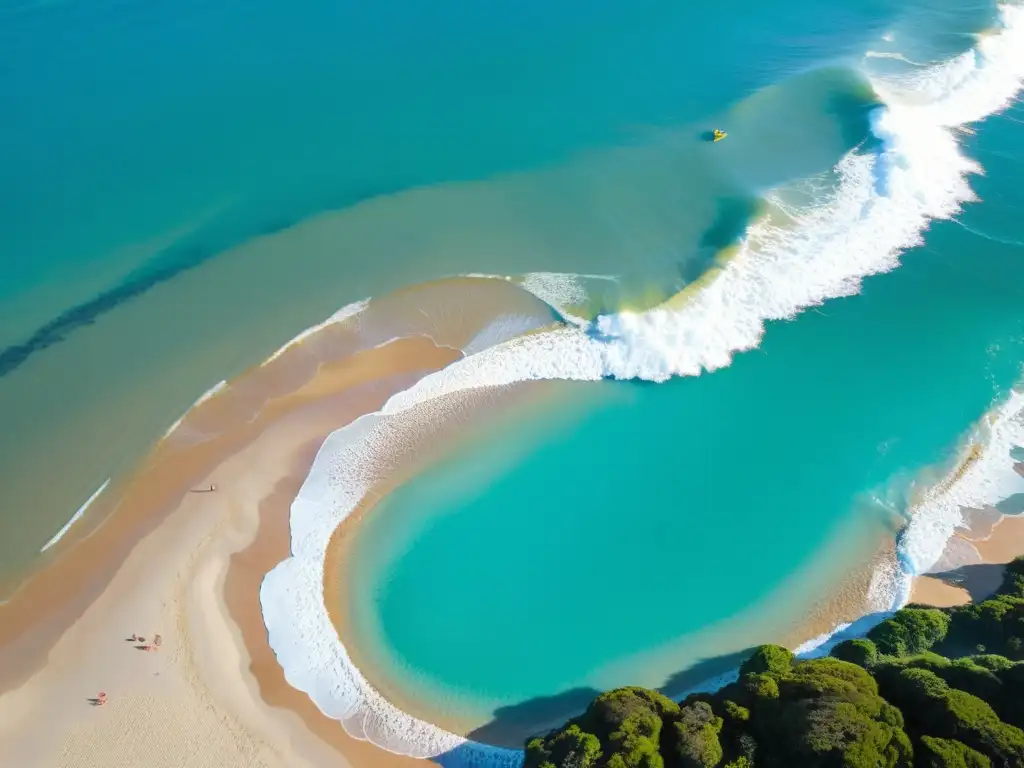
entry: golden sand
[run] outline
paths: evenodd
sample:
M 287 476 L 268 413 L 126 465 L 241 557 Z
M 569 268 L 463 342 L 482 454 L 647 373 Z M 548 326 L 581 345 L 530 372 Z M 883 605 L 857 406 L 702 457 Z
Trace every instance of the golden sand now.
M 496 313 L 495 291 L 471 281 L 455 288 L 481 290 L 475 313 L 447 316 L 446 284 L 425 291 L 429 306 L 418 306 L 405 295 L 399 308 L 381 301 L 372 322 L 403 338 L 358 352 L 365 339 L 348 326 L 327 327 L 190 411 L 179 428 L 158 444 L 133 476 L 113 484 L 87 515 L 103 524 L 78 524 L 49 554 L 42 566 L 0 609 L 0 766 L 207 768 L 211 766 L 388 766 L 414 762 L 349 737 L 338 722 L 321 714 L 306 695 L 288 685 L 267 641 L 258 591 L 265 574 L 288 554 L 290 506 L 327 434 L 360 416 L 377 410 L 392 394 L 461 357 L 460 350 Z M 444 421 L 417 435 L 373 494 L 375 499 L 454 445 L 466 423 L 500 400 L 502 406 L 561 385 L 539 384 L 458 396 L 457 407 L 443 407 Z M 816 605 L 793 635 L 796 643 L 862 613 L 872 567 L 850 567 L 840 588 Z M 347 637 L 344 579 L 345 554 L 368 502 L 335 531 L 325 569 L 325 598 L 339 635 Z M 1024 527 L 1019 520 L 1002 520 L 991 537 L 975 544 L 988 563 L 1006 562 L 1024 547 Z M 146 653 L 129 640 L 133 633 L 164 638 L 160 650 Z M 929 589 L 964 589 L 932 579 L 921 579 L 915 599 Z M 102 689 L 109 697 L 102 707 L 89 702 Z M 891 557 L 891 540 L 885 539 L 877 557 Z M 434 340 L 414 335 L 427 325 Z M 216 485 L 216 492 L 194 492 Z
M 263 575 L 287 553 L 288 507 L 320 444 L 329 432 L 378 407 L 393 393 L 409 386 L 420 374 L 446 366 L 461 354 L 421 338 L 400 340 L 323 366 L 306 384 L 263 405 L 253 421 L 237 421 L 237 397 L 214 398 L 199 408 L 194 421 L 236 425 L 196 446 L 168 439 L 118 495 L 119 507 L 105 523 L 85 539 L 68 544 L 59 560 L 30 580 L 0 612 L 0 765 L 36 766 L 292 766 L 393 764 L 406 761 L 347 737 L 339 724 L 321 715 L 305 696 L 287 685 L 267 643 L 258 601 L 258 587 Z M 146 653 L 127 638 L 161 633 L 162 648 Z M 109 698 L 103 707 L 89 702 L 103 689 Z M 212 484 L 216 493 L 193 493 Z
M 1003 517 L 989 530 L 985 531 L 985 538 L 973 539 L 970 531 L 957 533 L 957 537 L 967 540 L 975 547 L 981 558 L 981 564 L 962 567 L 948 573 L 922 576 L 915 580 L 911 601 L 938 607 L 946 607 L 965 604 L 973 600 L 983 599 L 996 591 L 1002 582 L 1004 565 L 1024 553 L 1024 517 Z

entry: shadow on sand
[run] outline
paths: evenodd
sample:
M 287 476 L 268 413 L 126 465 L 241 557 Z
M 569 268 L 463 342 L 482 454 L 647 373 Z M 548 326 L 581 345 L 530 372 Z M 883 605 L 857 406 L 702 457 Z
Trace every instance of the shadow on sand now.
M 941 572 L 928 574 L 930 576 L 952 586 L 961 588 L 968 593 L 972 601 L 978 601 L 986 599 L 996 592 L 1003 582 L 1004 570 L 1004 565 L 985 563 L 967 565 Z

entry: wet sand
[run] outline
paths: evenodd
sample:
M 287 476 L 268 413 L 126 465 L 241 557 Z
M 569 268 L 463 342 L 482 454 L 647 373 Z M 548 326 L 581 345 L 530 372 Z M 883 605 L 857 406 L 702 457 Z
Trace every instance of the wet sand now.
M 156 287 L 141 301 L 131 301 L 82 327 L 0 380 L 0 507 L 0 601 L 5 601 L 27 570 L 38 570 L 62 556 L 55 550 L 40 559 L 39 550 L 109 476 L 115 480 L 83 520 L 105 518 L 118 497 L 118 478 L 131 477 L 170 424 L 192 406 L 196 398 L 224 378 L 250 387 L 252 369 L 299 332 L 324 319 L 346 302 L 376 295 L 360 322 L 324 329 L 302 344 L 320 354 L 292 354 L 287 367 L 273 366 L 282 392 L 308 378 L 318 357 L 338 358 L 347 349 L 368 348 L 400 336 L 425 335 L 441 345 L 463 349 L 491 324 L 499 326 L 483 334 L 485 345 L 511 330 L 527 330 L 556 320 L 550 307 L 512 283 L 499 279 L 453 278 L 407 287 L 393 294 L 384 294 L 385 285 L 367 293 L 345 278 L 344 267 L 352 261 L 337 256 L 338 241 L 318 244 L 333 266 L 327 275 L 297 277 L 309 243 L 300 227 L 286 237 L 258 239 L 240 253 L 228 253 Z M 393 284 L 406 284 L 414 274 L 394 275 Z
M 361 322 L 324 327 L 193 408 L 128 478 L 115 480 L 83 520 L 43 558 L 43 566 L 0 607 L 0 765 L 93 766 L 229 766 L 412 765 L 412 761 L 351 737 L 339 722 L 322 715 L 306 694 L 290 687 L 267 642 L 258 592 L 265 574 L 289 554 L 289 508 L 327 434 L 378 408 L 392 395 L 462 356 L 462 350 L 551 321 L 535 301 L 496 281 L 451 281 L 371 304 Z M 510 413 L 513 407 L 573 386 L 564 382 L 539 382 L 502 389 L 455 394 L 408 413 L 410 428 L 371 497 L 376 499 L 458 443 L 483 414 Z M 873 567 L 852 562 L 805 615 L 788 623 L 785 643 L 794 645 L 864 613 Z M 346 638 L 345 555 L 360 521 L 372 507 L 368 501 L 335 531 L 325 567 L 324 597 L 339 635 Z M 1004 519 L 976 546 L 988 562 L 1005 562 L 1024 549 L 1024 524 Z M 470 309 L 450 314 L 452 285 L 461 294 L 478 291 Z M 149 638 L 157 631 L 164 637 L 160 651 L 147 652 L 129 639 L 134 632 Z M 890 537 L 875 548 L 878 558 L 892 557 Z M 401 692 L 382 689 L 390 701 L 402 707 Z M 102 707 L 89 702 L 102 689 L 110 698 Z M 350 645 L 356 664 L 378 682 Z M 359 723 L 345 722 L 351 732 L 360 733 Z M 964 589 L 929 578 L 944 589 Z
M 164 441 L 129 484 L 116 494 L 120 505 L 111 518 L 84 539 L 68 543 L 56 563 L 38 574 L 0 609 L 0 667 L 5 691 L 0 697 L 0 764 L 63 766 L 204 766 L 389 765 L 405 761 L 346 736 L 340 725 L 319 714 L 306 697 L 287 686 L 266 642 L 257 591 L 263 574 L 288 552 L 288 504 L 327 433 L 380 406 L 389 396 L 461 355 L 421 337 L 400 340 L 326 364 L 304 385 L 262 404 L 252 422 L 241 417 L 247 408 L 237 392 L 204 402 L 181 427 L 183 438 Z M 189 444 L 194 429 L 229 423 L 237 425 L 204 442 Z M 148 653 L 129 640 L 132 634 L 163 635 L 160 650 Z M 105 690 L 109 703 L 95 707 L 89 700 Z M 216 492 L 193 492 L 213 485 Z
M 544 409 L 578 407 L 591 396 L 577 382 L 555 381 L 525 381 L 514 385 L 453 393 L 392 417 L 392 427 L 389 448 L 390 464 L 364 499 L 334 531 L 326 550 L 324 570 L 324 596 L 328 615 L 352 662 L 373 688 L 389 703 L 405 713 L 461 736 L 470 737 L 481 723 L 453 717 L 439 706 L 429 707 L 409 696 L 395 680 L 372 662 L 366 648 L 356 641 L 350 604 L 352 577 L 349 555 L 358 539 L 360 526 L 379 500 L 414 476 L 461 450 L 471 450 L 474 442 L 494 439 L 504 428 L 513 429 L 512 421 L 543 418 Z M 390 735 L 378 729 L 376 713 L 357 709 L 344 723 L 350 733 L 366 734 L 375 741 L 382 742 Z M 507 734 L 491 728 L 487 744 L 520 749 L 525 735 L 518 730 Z M 424 419 L 427 410 L 444 413 L 443 419 Z
M 985 526 L 980 532 L 984 537 L 974 538 L 979 532 L 966 531 L 957 534 L 953 540 L 961 539 L 971 544 L 980 558 L 979 562 L 934 574 L 922 576 L 915 580 L 911 601 L 938 607 L 947 607 L 964 604 L 990 596 L 999 588 L 1003 578 L 1003 566 L 1015 558 L 1024 554 L 1024 516 L 1008 516 L 1001 518 L 990 527 Z

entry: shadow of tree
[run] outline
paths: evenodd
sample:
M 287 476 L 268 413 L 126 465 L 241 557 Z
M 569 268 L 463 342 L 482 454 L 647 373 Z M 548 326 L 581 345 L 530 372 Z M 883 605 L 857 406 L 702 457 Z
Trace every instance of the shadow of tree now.
M 513 705 L 497 708 L 490 721 L 466 734 L 470 742 L 431 759 L 445 768 L 474 768 L 484 764 L 506 766 L 513 768 L 521 763 L 523 747 L 528 739 L 558 728 L 568 720 L 583 713 L 592 700 L 602 692 L 592 687 L 578 687 L 555 695 L 532 698 Z M 674 698 L 702 683 L 738 667 L 751 653 L 752 648 L 700 660 L 667 677 L 665 682 L 658 690 Z
M 517 748 L 521 748 L 527 738 L 554 729 L 566 720 L 583 712 L 591 701 L 600 693 L 596 688 L 580 687 L 553 695 L 534 698 L 512 705 L 501 707 L 494 711 L 492 720 L 467 734 L 469 739 L 482 743 Z
M 928 575 L 947 584 L 964 589 L 969 595 L 972 601 L 983 600 L 995 593 L 1002 583 L 1004 572 L 1004 566 L 999 564 L 983 563 L 965 565 L 954 569 Z
M 484 765 L 506 768 L 520 768 L 522 761 L 522 749 L 529 738 L 547 733 L 580 714 L 601 691 L 587 687 L 580 687 L 551 696 L 538 697 L 497 709 L 488 723 L 467 733 L 468 742 L 431 759 L 445 768 L 479 768 Z M 703 685 L 738 668 L 754 651 L 752 647 L 702 659 L 669 676 L 657 690 L 678 701 L 685 693 L 703 690 Z M 824 656 L 842 640 L 863 636 L 873 627 L 890 616 L 892 612 L 876 612 L 862 617 L 834 635 L 816 649 L 800 656 L 806 658 Z
M 684 669 L 669 676 L 666 681 L 658 690 L 670 698 L 677 699 L 704 683 L 712 680 L 739 667 L 753 652 L 754 646 L 742 650 L 713 657 L 702 659 Z

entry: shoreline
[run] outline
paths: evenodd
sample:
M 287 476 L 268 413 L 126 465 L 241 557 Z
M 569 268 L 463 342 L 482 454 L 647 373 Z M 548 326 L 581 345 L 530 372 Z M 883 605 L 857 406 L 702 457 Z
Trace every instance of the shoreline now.
M 763 642 L 779 642 L 804 654 L 820 655 L 839 639 L 860 635 L 887 613 L 909 603 L 926 601 L 919 591 L 935 579 L 928 576 L 901 575 L 898 541 L 886 536 L 870 560 L 851 565 L 829 594 L 803 606 L 801 614 L 777 640 L 766 636 Z M 983 599 L 997 589 L 1002 579 L 1002 565 L 1024 552 L 1024 518 L 1004 517 L 970 539 L 978 546 L 983 565 L 998 567 L 985 568 L 972 578 L 984 578 L 985 587 L 964 592 L 962 602 L 972 598 Z M 346 642 L 345 650 L 357 671 L 369 676 L 372 689 L 382 695 L 386 705 L 397 709 L 411 721 L 436 728 L 440 737 L 451 731 L 472 741 L 472 732 L 459 727 L 457 720 L 448 715 L 440 719 L 420 705 L 412 706 L 403 703 L 408 698 L 383 676 L 374 672 L 374 665 L 360 662 L 359 647 Z M 962 498 L 963 488 L 956 489 L 977 472 L 987 473 L 989 463 L 1006 461 L 1003 451 L 1006 434 L 1002 434 L 987 450 L 973 440 L 934 486 L 930 486 L 925 499 L 929 503 L 937 497 L 949 495 L 956 499 Z M 369 508 L 356 510 L 334 532 L 327 550 L 326 567 L 341 570 L 340 565 L 330 563 L 331 557 L 338 557 L 338 548 L 352 545 L 337 542 L 348 537 L 367 512 Z M 980 422 L 990 427 L 1006 419 L 1005 405 L 986 414 Z M 329 609 L 333 626 L 341 637 L 350 636 L 344 628 L 345 610 L 339 611 L 341 620 Z M 892 577 L 891 592 L 883 607 L 879 599 L 884 595 L 876 589 L 887 574 Z M 339 582 L 325 570 L 325 594 L 331 590 L 331 582 Z M 698 690 L 714 681 L 701 679 L 697 686 L 686 690 Z M 494 742 L 489 740 L 483 746 L 508 745 L 504 739 Z M 1020 526 L 1013 536 L 1005 535 L 1016 526 Z M 966 535 L 957 533 L 947 544 Z M 1018 464 L 1016 470 L 1020 475 L 1024 466 Z M 568 711 L 561 720 L 576 713 Z M 1020 414 L 1014 409 L 1012 419 Z M 640 681 L 643 686 L 657 687 Z M 965 516 L 972 510 L 963 509 Z M 327 605 L 339 605 L 334 600 Z
M 364 415 L 378 412 L 389 398 L 464 357 L 460 348 L 478 335 L 471 326 L 427 337 L 413 324 L 401 329 L 413 333 L 363 349 L 364 333 L 341 323 L 306 334 L 240 378 L 199 399 L 127 480 L 115 480 L 93 503 L 107 514 L 98 525 L 74 524 L 54 547 L 54 562 L 38 571 L 0 609 L 0 723 L 0 763 L 26 764 L 26 756 L 40 756 L 39 764 L 112 765 L 135 766 L 158 748 L 169 766 L 207 765 L 208 754 L 181 752 L 202 732 L 222 765 L 325 765 L 353 759 L 356 765 L 412 765 L 412 759 L 375 744 L 361 723 L 367 742 L 345 731 L 351 724 L 324 715 L 305 692 L 289 684 L 269 642 L 259 594 L 265 575 L 290 555 L 290 508 L 327 436 Z M 399 445 L 411 459 L 391 462 L 382 482 L 370 488 L 375 499 L 454 445 L 474 418 L 495 399 L 528 397 L 561 384 L 536 381 L 455 394 L 388 417 L 411 418 L 441 408 Z M 331 623 L 342 638 L 347 635 L 342 571 L 346 545 L 373 502 L 363 502 L 330 536 L 321 584 Z M 842 592 L 812 606 L 799 626 L 836 628 L 835 617 L 860 599 L 875 567 L 872 562 L 842 578 Z M 160 654 L 134 653 L 124 635 L 141 629 L 147 635 L 156 629 L 168 640 Z M 986 558 L 1017 545 L 991 534 L 1006 523 L 1005 517 L 974 543 Z M 84 700 L 101 686 L 112 694 L 109 709 L 89 708 Z M 154 743 L 170 734 L 181 736 L 183 744 Z M 474 320 L 490 328 L 494 308 Z M 947 485 L 956 485 L 966 470 L 961 468 Z M 401 704 L 401 697 L 389 692 L 387 703 Z M 216 484 L 218 493 L 192 493 Z M 1017 549 L 1024 552 L 1024 525 Z
M 183 448 L 145 464 L 121 497 L 122 508 L 0 608 L 4 634 L 24 632 L 30 640 L 0 645 L 0 671 L 6 684 L 0 702 L 0 763 L 17 764 L 76 765 L 190 765 L 259 765 L 328 764 L 342 755 L 360 753 L 359 765 L 375 763 L 388 753 L 368 746 L 365 754 L 337 723 L 308 711 L 313 706 L 304 695 L 273 679 L 274 664 L 262 663 L 257 648 L 269 649 L 259 613 L 246 612 L 242 603 L 217 589 L 219 582 L 236 590 L 245 555 L 260 542 L 257 522 L 273 532 L 274 489 L 303 476 L 309 452 L 340 424 L 379 408 L 391 394 L 409 386 L 419 376 L 447 365 L 462 354 L 422 338 L 402 339 L 324 366 L 305 386 L 267 405 L 256 418 L 222 439 Z M 25 605 L 26 598 L 40 596 L 40 576 L 47 587 L 78 571 L 93 578 L 71 601 Z M 132 631 L 146 635 L 159 631 L 166 640 L 158 653 L 140 653 L 124 640 Z M 148 530 L 131 513 L 132 486 L 146 484 Z M 129 552 L 122 562 L 94 557 L 94 550 L 112 541 Z M 103 708 L 89 706 L 86 698 L 107 690 L 111 702 Z M 275 541 L 274 558 L 288 550 L 288 537 Z M 286 465 L 292 474 L 281 479 L 275 469 Z M 188 492 L 216 484 L 217 493 Z M 231 406 L 214 398 L 205 407 Z M 263 576 L 258 567 L 247 572 L 250 579 Z M 272 485 L 269 495 L 260 491 L 261 481 Z M 195 734 L 205 734 L 199 753 Z
M 336 765 L 355 757 L 357 765 L 408 764 L 407 760 L 348 735 L 340 723 L 320 713 L 310 698 L 287 683 L 268 641 L 259 599 L 261 581 L 289 552 L 289 493 L 305 479 L 317 451 L 329 433 L 381 408 L 390 397 L 465 356 L 462 348 L 498 343 L 513 335 L 552 324 L 553 312 L 540 300 L 505 280 L 454 278 L 408 288 L 368 304 L 352 305 L 303 333 L 240 376 L 206 391 L 152 446 L 128 477 L 116 477 L 65 526 L 64 534 L 0 603 L 0 764 L 142 765 L 209 765 L 197 748 L 197 730 L 221 752 L 207 756 L 219 765 Z M 160 631 L 165 641 L 159 654 L 136 653 L 126 636 Z M 110 693 L 109 707 L 93 708 L 87 698 L 101 688 Z M 195 709 L 205 722 L 182 721 L 177 731 L 166 722 Z M 165 662 L 150 681 L 139 668 L 143 659 Z M 131 726 L 94 721 L 112 712 Z M 156 745 L 172 731 L 182 738 Z M 125 602 L 140 609 L 127 618 Z
M 1024 553 L 1024 515 L 1003 515 L 980 537 L 975 537 L 970 530 L 956 533 L 947 546 L 947 550 L 958 542 L 966 542 L 977 552 L 978 561 L 952 568 L 922 575 L 916 578 L 910 601 L 936 607 L 951 607 L 983 600 L 995 593 L 1002 582 L 1004 566 L 1016 557 Z
M 522 414 L 522 409 L 533 409 L 533 418 L 543 409 L 567 405 L 559 390 L 566 389 L 566 383 L 559 381 L 526 381 L 515 385 L 459 393 L 445 397 L 442 403 L 445 419 L 422 433 L 401 423 L 402 413 L 388 417 L 399 419 L 399 442 L 409 460 L 398 460 L 385 477 L 371 487 L 358 503 L 333 530 L 326 545 L 322 584 L 327 615 L 353 668 L 359 673 L 373 694 L 408 718 L 425 723 L 428 727 L 467 741 L 469 749 L 519 751 L 522 741 L 516 738 L 510 742 L 476 742 L 471 735 L 474 724 L 438 717 L 437 712 L 425 712 L 370 660 L 361 643 L 356 642 L 348 586 L 353 578 L 349 556 L 363 522 L 379 501 L 414 476 L 472 444 L 477 439 L 487 439 L 500 431 L 505 421 Z M 429 452 L 416 450 L 429 442 Z

